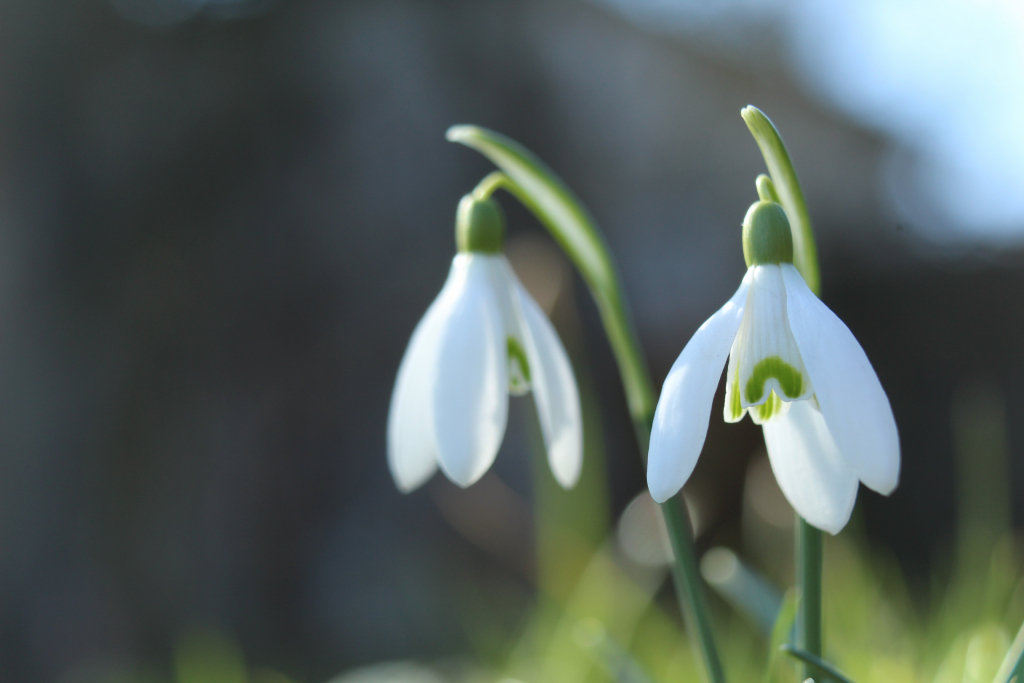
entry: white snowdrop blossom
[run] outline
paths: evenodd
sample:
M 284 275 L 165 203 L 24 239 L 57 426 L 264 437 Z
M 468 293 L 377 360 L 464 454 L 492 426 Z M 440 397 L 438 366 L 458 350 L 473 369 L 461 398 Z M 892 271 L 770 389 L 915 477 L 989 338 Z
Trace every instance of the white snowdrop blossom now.
M 407 493 L 430 479 L 438 467 L 455 483 L 466 488 L 478 480 L 491 466 L 505 434 L 509 396 L 532 392 L 553 475 L 564 488 L 575 486 L 582 466 L 582 416 L 577 386 L 569 358 L 550 321 L 518 280 L 503 253 L 504 220 L 497 203 L 468 196 L 460 203 L 456 231 L 460 252 L 455 256 L 445 285 L 415 329 L 399 368 L 391 400 L 387 432 L 388 463 L 398 489 Z
M 749 269 L 733 297 L 697 330 L 669 371 L 655 414 L 648 459 L 648 484 L 653 498 L 661 503 L 677 493 L 691 475 L 706 438 L 713 397 L 728 357 L 725 421 L 737 422 L 747 413 L 762 427 L 771 465 L 781 489 L 796 511 L 811 524 L 835 535 L 849 521 L 860 482 L 880 493 L 888 495 L 898 484 L 900 461 L 899 437 L 888 399 L 865 353 L 848 328 L 811 291 L 792 262 L 792 239 L 786 214 L 778 204 L 764 201 L 753 204 L 744 221 L 744 251 Z

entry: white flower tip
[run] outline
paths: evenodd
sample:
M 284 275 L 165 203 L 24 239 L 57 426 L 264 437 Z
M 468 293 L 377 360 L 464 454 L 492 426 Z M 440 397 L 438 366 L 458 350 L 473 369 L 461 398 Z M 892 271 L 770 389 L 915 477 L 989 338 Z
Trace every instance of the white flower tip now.
M 579 480 L 579 476 L 578 472 L 575 476 L 569 476 L 561 475 L 557 472 L 554 472 L 556 480 L 562 488 L 568 491 L 574 489 Z
M 700 432 L 700 441 L 691 438 L 693 430 L 679 429 L 678 420 L 666 418 L 660 403 L 655 416 L 650 445 L 648 452 L 647 473 L 648 488 L 655 501 L 661 504 L 679 492 L 691 476 L 702 447 L 707 426 L 707 416 L 703 421 L 704 432 Z M 689 433 L 689 439 L 680 444 L 680 433 Z M 673 393 L 666 387 L 662 393 L 662 400 Z M 710 404 L 705 414 L 710 413 Z
M 558 437 L 547 444 L 549 465 L 556 480 L 565 490 L 574 488 L 580 477 L 582 468 L 583 456 L 582 434 L 580 429 L 564 429 Z
M 392 474 L 397 490 L 403 494 L 408 494 L 417 489 L 422 484 L 419 482 L 410 482 L 402 481 L 393 471 Z
M 838 534 L 845 526 L 849 522 L 849 514 L 844 518 L 846 519 L 838 520 L 824 521 L 820 523 L 817 523 L 807 520 L 813 526 L 834 536 Z
M 477 482 L 489 468 L 494 458 L 480 459 L 467 459 L 466 466 L 453 465 L 450 463 L 446 463 L 443 457 L 440 460 L 440 465 L 442 470 L 449 480 L 462 488 L 467 488 Z M 482 462 L 486 466 L 481 466 Z
M 901 463 L 899 443 L 895 423 L 891 422 L 886 430 L 888 443 L 877 449 L 886 454 L 882 457 L 878 458 L 872 467 L 865 468 L 859 473 L 861 482 L 870 489 L 882 495 L 888 496 L 898 488 Z
M 397 471 L 392 466 L 391 474 L 396 487 L 400 493 L 405 494 L 410 493 L 420 487 L 425 482 L 426 478 L 422 477 L 415 478 L 404 475 Z
M 581 469 L 579 461 L 576 463 L 568 465 L 552 462 L 552 472 L 556 480 L 563 489 L 570 490 L 574 488 L 578 482 L 581 473 Z
M 436 462 L 408 458 L 403 462 L 394 446 L 389 444 L 388 457 L 389 470 L 397 489 L 404 494 L 408 494 L 420 487 L 433 476 L 437 469 Z
M 826 510 L 820 511 L 815 515 L 804 517 L 811 525 L 834 536 L 838 534 L 849 522 L 856 502 L 857 486 L 853 486 L 851 495 L 844 505 L 832 507 Z
M 667 484 L 665 478 L 656 476 L 652 476 L 650 468 L 648 471 L 648 486 L 651 496 L 658 504 L 662 504 L 678 493 L 682 486 L 674 486 L 670 483 Z
M 897 489 L 899 482 L 899 470 L 897 469 L 893 475 L 888 480 L 884 481 L 877 487 L 868 485 L 868 487 L 880 494 L 886 496 L 890 495 Z

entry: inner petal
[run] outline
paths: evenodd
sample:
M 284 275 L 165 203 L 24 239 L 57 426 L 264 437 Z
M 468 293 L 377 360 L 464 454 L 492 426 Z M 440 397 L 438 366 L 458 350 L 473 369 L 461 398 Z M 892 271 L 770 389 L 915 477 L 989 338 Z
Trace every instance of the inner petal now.
M 780 267 L 776 265 L 755 266 L 742 322 L 733 346 L 730 363 L 728 404 L 737 414 L 736 405 L 741 409 L 763 405 L 773 396 L 782 401 L 806 399 L 813 394 L 813 388 L 789 325 L 786 306 L 786 294 Z M 778 408 L 765 409 L 768 417 L 776 413 Z
M 507 336 L 507 348 L 509 367 L 509 393 L 514 396 L 521 396 L 529 392 L 531 385 L 531 374 L 530 367 L 525 350 L 518 340 L 511 336 Z
M 531 372 L 524 341 L 524 331 L 521 325 L 521 313 L 518 309 L 519 304 L 514 295 L 515 277 L 507 260 L 502 254 L 497 256 L 479 257 L 488 259 L 489 276 L 498 304 L 507 338 L 506 343 L 509 374 L 509 393 L 514 396 L 523 396 L 531 390 Z
M 755 424 L 762 424 L 786 414 L 790 406 L 790 402 L 781 400 L 773 390 L 766 401 L 759 405 L 749 408 L 751 418 Z

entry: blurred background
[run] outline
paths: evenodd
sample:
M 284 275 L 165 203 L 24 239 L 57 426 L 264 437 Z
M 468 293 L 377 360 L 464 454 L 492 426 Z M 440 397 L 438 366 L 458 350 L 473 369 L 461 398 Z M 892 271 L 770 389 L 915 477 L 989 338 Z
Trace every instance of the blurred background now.
M 499 668 L 543 600 L 569 594 L 583 558 L 618 525 L 620 550 L 642 565 L 651 545 L 629 549 L 644 527 L 644 477 L 614 366 L 590 296 L 538 224 L 506 195 L 510 259 L 567 341 L 585 395 L 587 465 L 580 491 L 560 493 L 538 459 L 538 432 L 530 398 L 516 399 L 497 466 L 480 484 L 461 492 L 439 476 L 410 496 L 397 493 L 385 463 L 385 424 L 392 383 L 409 335 L 448 274 L 456 203 L 491 168 L 483 158 L 443 139 L 448 125 L 474 122 L 514 137 L 543 158 L 589 206 L 616 254 L 655 381 L 659 383 L 691 334 L 735 289 L 744 271 L 739 227 L 764 163 L 738 112 L 752 102 L 775 120 L 800 174 L 819 242 L 825 300 L 861 341 L 891 399 L 904 449 L 901 487 L 887 500 L 862 488 L 849 536 L 891 562 L 919 603 L 946 567 L 965 514 L 964 480 L 1006 529 L 1022 521 L 1024 464 L 1024 125 L 1024 10 L 1014 2 L 743 0 L 454 0 L 432 3 L 407 0 L 0 0 L 0 681 L 70 681 L 186 679 L 198 642 L 217 641 L 269 680 L 324 681 L 353 667 L 406 658 L 465 667 L 466 657 Z M 701 549 L 722 546 L 742 554 L 781 590 L 787 588 L 791 517 L 766 467 L 759 429 L 720 422 L 720 392 L 703 456 L 687 491 Z M 674 619 L 671 588 L 653 573 L 641 582 Z

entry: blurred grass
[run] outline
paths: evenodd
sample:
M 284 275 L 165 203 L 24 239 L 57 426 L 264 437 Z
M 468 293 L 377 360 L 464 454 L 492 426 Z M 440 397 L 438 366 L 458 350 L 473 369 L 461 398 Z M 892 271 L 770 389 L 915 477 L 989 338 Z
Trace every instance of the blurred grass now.
M 958 478 L 957 527 L 951 550 L 935 562 L 931 586 L 915 600 L 895 560 L 884 551 L 869 547 L 854 528 L 825 542 L 825 604 L 826 658 L 859 683 L 990 683 L 999 668 L 1024 615 L 1024 579 L 1021 572 L 1022 545 L 1011 529 L 1009 459 L 1003 401 L 992 385 L 981 383 L 965 387 L 951 410 L 950 421 L 956 450 Z M 582 534 L 571 534 L 580 521 L 567 511 L 578 509 L 566 501 L 602 494 L 599 487 L 567 493 L 549 487 L 538 466 L 538 534 L 543 546 L 545 535 L 562 536 L 542 553 L 547 569 L 540 574 L 540 604 L 505 662 L 496 663 L 504 675 L 519 680 L 573 683 L 701 681 L 697 665 L 671 601 L 660 595 L 665 571 L 632 565 L 616 546 L 611 533 L 606 541 L 588 546 Z M 769 655 L 767 639 L 738 611 L 728 611 L 723 600 L 717 613 L 723 656 L 731 681 L 763 680 Z M 797 669 L 789 657 L 775 657 L 768 680 L 797 682 Z M 577 577 L 571 593 L 563 589 L 571 577 Z M 576 570 L 589 557 L 582 573 Z M 751 604 L 750 613 L 762 608 Z
M 511 638 L 508 629 L 489 628 L 484 602 L 470 598 L 460 607 L 474 652 L 457 663 L 387 662 L 338 675 L 331 683 L 484 683 L 666 683 L 703 680 L 671 595 L 666 566 L 631 560 L 609 514 L 606 466 L 597 403 L 573 312 L 561 314 L 558 325 L 577 366 L 585 419 L 585 466 L 579 486 L 564 492 L 549 473 L 538 428 L 534 430 L 533 479 L 537 552 L 536 599 Z M 1011 526 L 1009 459 L 1003 401 L 991 384 L 979 383 L 964 387 L 950 413 L 958 466 L 957 529 L 950 548 L 936 559 L 930 584 L 912 593 L 892 555 L 868 545 L 854 523 L 838 537 L 827 537 L 825 547 L 825 659 L 859 683 L 991 683 L 1024 617 L 1024 579 L 1021 572 L 1022 546 Z M 716 563 L 736 557 L 734 579 L 755 582 L 754 591 L 731 585 L 714 604 L 721 651 L 730 681 L 799 682 L 795 660 L 776 651 L 792 630 L 792 593 L 782 600 L 763 576 L 779 576 L 776 566 L 757 567 L 757 558 L 744 558 L 743 547 L 727 551 L 719 548 Z M 178 683 L 289 683 L 281 672 L 249 668 L 237 643 L 222 632 L 199 630 L 186 633 L 176 647 L 175 672 L 167 677 L 122 675 L 88 680 L 171 681 Z M 783 612 L 772 633 L 765 628 L 765 601 Z

